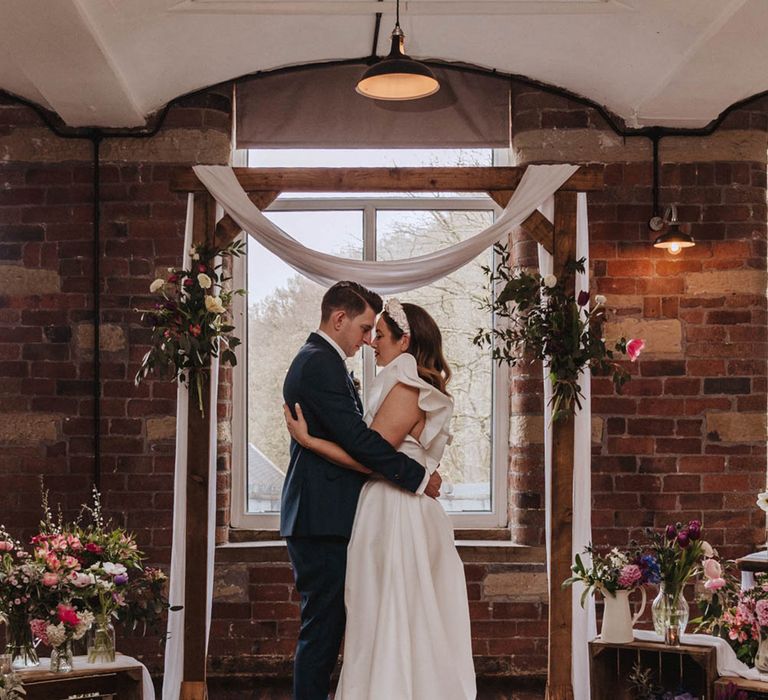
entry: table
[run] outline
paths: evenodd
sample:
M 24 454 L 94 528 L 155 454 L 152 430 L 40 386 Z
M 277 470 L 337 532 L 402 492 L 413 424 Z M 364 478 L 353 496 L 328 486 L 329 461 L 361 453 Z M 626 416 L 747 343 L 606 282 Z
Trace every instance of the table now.
M 27 693 L 25 700 L 65 700 L 74 695 L 92 694 L 92 698 L 102 698 L 106 700 L 155 700 L 154 689 L 148 672 L 145 666 L 135 658 L 117 653 L 115 662 L 88 664 L 86 656 L 73 656 L 73 670 L 68 673 L 53 673 L 48 670 L 50 660 L 42 657 L 39 667 L 17 671 Z
M 768 550 L 749 554 L 735 561 L 741 572 L 741 586 L 742 590 L 748 590 L 754 587 L 754 573 L 764 573 L 768 572 Z

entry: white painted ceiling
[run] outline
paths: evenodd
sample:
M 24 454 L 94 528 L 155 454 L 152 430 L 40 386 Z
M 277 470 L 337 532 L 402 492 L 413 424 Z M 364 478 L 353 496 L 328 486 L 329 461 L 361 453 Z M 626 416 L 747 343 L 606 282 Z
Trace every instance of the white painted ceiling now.
M 0 88 L 53 110 L 70 126 L 130 127 L 144 125 L 146 117 L 177 96 L 239 76 L 286 66 L 370 55 L 376 11 L 383 13 L 377 53 L 386 54 L 394 21 L 395 0 L 28 0 L 0 0 Z M 709 123 L 731 104 L 768 89 L 768 0 L 401 0 L 401 24 L 406 35 L 406 51 L 414 57 L 468 63 L 526 77 L 566 89 L 599 103 L 626 120 L 630 127 L 657 125 L 696 128 Z

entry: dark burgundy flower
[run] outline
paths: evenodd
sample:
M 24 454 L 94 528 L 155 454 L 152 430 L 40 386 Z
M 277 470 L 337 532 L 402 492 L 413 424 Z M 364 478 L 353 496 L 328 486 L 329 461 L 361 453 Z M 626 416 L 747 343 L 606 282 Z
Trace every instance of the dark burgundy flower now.
M 689 524 L 687 529 L 689 538 L 692 541 L 699 540 L 701 533 L 701 523 L 697 520 L 692 520 Z
M 205 272 L 206 272 L 207 269 L 206 265 L 202 264 L 199 264 L 198 267 L 198 271 L 202 273 Z
M 85 545 L 85 550 L 95 554 L 99 554 L 103 552 L 103 547 L 95 543 L 90 542 Z
M 586 290 L 582 290 L 578 296 L 577 302 L 579 306 L 585 306 L 589 301 L 590 297 L 590 293 Z
M 178 275 L 174 274 L 170 276 L 169 277 L 167 281 L 170 284 L 175 284 L 178 280 Z
M 690 540 L 689 533 L 685 530 L 680 532 L 677 536 L 677 540 L 678 544 L 681 548 L 686 548 L 690 545 Z
M 190 278 L 186 278 L 183 283 L 183 286 L 188 287 L 192 286 L 194 283 L 194 281 Z
M 677 529 L 672 525 L 667 525 L 665 533 L 666 539 L 670 540 L 674 540 L 678 534 Z

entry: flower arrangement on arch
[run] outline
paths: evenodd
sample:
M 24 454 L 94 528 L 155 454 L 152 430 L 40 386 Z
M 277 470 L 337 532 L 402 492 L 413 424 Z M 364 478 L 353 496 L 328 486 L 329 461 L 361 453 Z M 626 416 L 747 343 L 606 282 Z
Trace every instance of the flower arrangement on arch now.
M 245 244 L 237 239 L 223 248 L 214 245 L 200 244 L 193 246 L 190 251 L 192 262 L 189 269 L 168 268 L 169 277 L 155 279 L 150 286 L 150 292 L 160 297 L 152 309 L 137 309 L 143 321 L 152 327 L 152 347 L 144 356 L 134 379 L 137 385 L 151 373 L 167 370 L 175 381 L 187 383 L 197 401 L 200 412 L 204 412 L 202 397 L 203 382 L 210 370 L 211 357 L 220 357 L 221 363 L 235 366 L 237 361 L 233 351 L 241 342 L 232 333 L 236 328 L 225 320 L 235 294 L 245 294 L 243 289 L 232 291 L 225 289 L 225 283 L 232 279 L 224 272 L 222 259 L 239 257 L 245 250 Z
M 552 386 L 551 413 L 553 421 L 563 419 L 582 407 L 583 395 L 579 386 L 579 376 L 586 367 L 597 374 L 610 374 L 617 391 L 631 378 L 627 369 L 618 363 L 619 355 L 626 355 L 633 363 L 646 345 L 642 339 L 619 339 L 611 350 L 606 346 L 602 333 L 606 310 L 606 298 L 600 294 L 591 300 L 589 291 L 581 291 L 578 296 L 566 290 L 561 280 L 551 273 L 545 276 L 509 266 L 510 253 L 505 245 L 495 244 L 494 250 L 499 260 L 495 270 L 483 267 L 493 290 L 503 284 L 501 292 L 485 304 L 498 316 L 508 320 L 508 325 L 485 330 L 480 328 L 472 341 L 480 347 L 492 347 L 492 359 L 514 366 L 527 360 L 543 360 L 546 364 Z M 583 274 L 585 262 L 584 258 L 566 264 L 567 272 Z
M 653 584 L 659 582 L 659 571 L 658 564 L 652 556 L 643 553 L 639 547 L 633 544 L 629 550 L 621 550 L 615 547 L 606 553 L 601 553 L 591 545 L 587 546 L 583 553 L 588 555 L 589 561 L 587 566 L 579 553 L 575 557 L 575 562 L 571 568 L 573 575 L 562 583 L 564 587 L 579 582 L 583 583 L 584 589 L 580 599 L 582 607 L 587 596 L 598 591 L 603 595 L 615 596 L 616 591 L 621 590 L 631 591 L 649 583 Z

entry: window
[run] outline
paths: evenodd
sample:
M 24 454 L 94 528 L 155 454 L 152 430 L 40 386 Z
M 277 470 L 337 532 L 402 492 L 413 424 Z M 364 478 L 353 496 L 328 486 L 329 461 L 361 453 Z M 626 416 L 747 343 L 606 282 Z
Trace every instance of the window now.
M 318 324 L 320 303 L 324 289 L 300 275 L 253 240 L 248 241 L 247 261 L 236 266 L 236 286 L 247 287 L 248 294 L 239 311 L 238 327 L 247 328 L 234 380 L 236 408 L 234 429 L 232 523 L 234 527 L 271 528 L 278 527 L 281 489 L 288 458 L 289 443 L 282 416 L 282 381 L 294 354 Z M 453 442 L 446 451 L 441 467 L 444 482 L 441 502 L 458 527 L 492 527 L 506 525 L 506 483 L 508 452 L 508 372 L 496 369 L 489 354 L 475 347 L 471 340 L 477 328 L 493 322 L 489 312 L 481 308 L 487 285 L 481 266 L 493 263 L 490 249 L 468 265 L 430 286 L 399 295 L 400 300 L 422 304 L 433 316 L 442 330 L 446 355 L 454 374 L 448 388 L 454 398 Z M 467 238 L 489 226 L 499 209 L 486 194 L 420 193 L 311 194 L 289 193 L 280 196 L 265 212 L 271 220 L 309 248 L 345 257 L 370 260 L 393 260 L 432 252 Z M 249 151 L 248 164 L 253 167 L 492 165 L 493 151 L 313 151 Z M 376 371 L 372 352 L 366 348 L 347 364 L 362 380 L 364 397 Z

